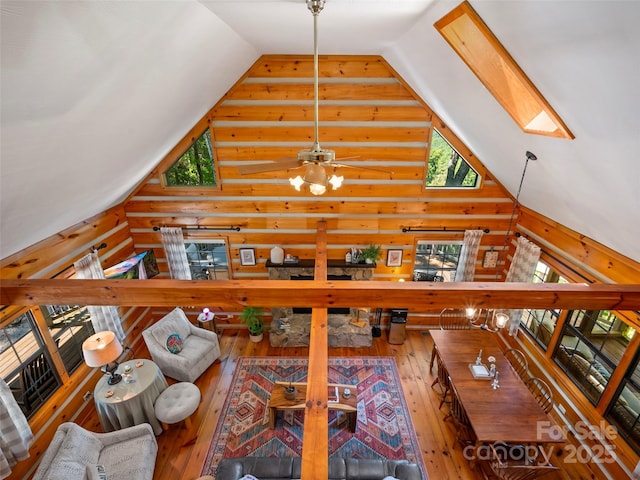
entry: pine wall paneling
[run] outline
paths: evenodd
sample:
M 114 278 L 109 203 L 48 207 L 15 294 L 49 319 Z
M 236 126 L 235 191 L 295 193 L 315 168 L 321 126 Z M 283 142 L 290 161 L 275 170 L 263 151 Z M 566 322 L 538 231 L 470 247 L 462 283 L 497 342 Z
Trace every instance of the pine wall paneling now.
M 342 188 L 319 197 L 297 192 L 289 185 L 288 178 L 299 174 L 298 170 L 238 175 L 238 165 L 295 156 L 300 149 L 309 149 L 313 142 L 313 57 L 263 56 L 197 124 L 129 199 L 125 207 L 136 247 L 161 246 L 159 233 L 152 230 L 155 225 L 209 226 L 240 225 L 241 231 L 227 234 L 235 279 L 268 278 L 265 263 L 273 246 L 280 245 L 289 253 L 304 258 L 314 258 L 317 220 L 327 221 L 328 258 L 339 259 L 353 246 L 362 248 L 372 242 L 382 245 L 384 251 L 373 278 L 379 280 L 412 280 L 413 252 L 416 239 L 459 240 L 462 234 L 401 233 L 403 227 L 431 229 L 491 229 L 483 239 L 482 250 L 501 249 L 513 206 L 513 199 L 488 173 L 482 164 L 380 56 L 323 56 L 320 60 L 319 101 L 319 140 L 322 147 L 334 149 L 338 158 L 356 156 L 343 163 L 374 168 L 384 172 L 351 168 L 338 169 L 346 178 Z M 210 128 L 214 142 L 214 155 L 220 171 L 220 189 L 176 189 L 163 186 L 162 174 L 205 128 Z M 428 189 L 424 187 L 431 129 L 434 125 L 481 175 L 482 181 L 476 189 Z M 403 249 L 403 267 L 385 267 L 386 252 L 388 248 Z M 255 248 L 257 266 L 241 266 L 238 257 L 239 248 Z M 477 280 L 494 280 L 498 271 L 484 269 L 478 262 Z M 157 252 L 163 275 L 168 274 L 163 253 Z
M 382 169 L 393 173 L 344 168 L 345 183 L 341 189 L 318 198 L 294 191 L 287 180 L 295 171 L 240 176 L 237 165 L 295 155 L 298 150 L 311 148 L 313 131 L 312 57 L 265 56 L 258 60 L 221 101 L 210 110 L 151 173 L 126 202 L 1 261 L 1 278 L 49 278 L 104 241 L 108 245 L 98 252 L 105 267 L 152 247 L 155 252 L 164 278 L 168 277 L 160 235 L 152 227 L 166 225 L 196 227 L 240 225 L 240 232 L 187 232 L 192 235 L 226 239 L 229 249 L 234 280 L 267 279 L 265 263 L 274 244 L 301 258 L 314 258 L 318 220 L 327 221 L 327 258 L 342 258 L 350 246 L 383 245 L 383 256 L 375 270 L 374 280 L 410 280 L 416 241 L 461 239 L 462 234 L 402 232 L 403 227 L 458 230 L 490 228 L 483 238 L 476 271 L 476 281 L 502 279 L 514 251 L 516 229 L 570 264 L 585 271 L 595 281 L 640 284 L 640 265 L 585 237 L 522 207 L 518 213 L 499 269 L 482 269 L 481 260 L 484 250 L 502 248 L 514 200 L 480 162 L 380 57 L 320 57 L 320 145 L 336 150 L 337 157 L 358 156 L 344 163 Z M 30 421 L 37 437 L 31 452 L 34 459 L 45 450 L 58 424 L 92 407 L 81 395 L 92 390 L 99 374 L 83 365 Z M 427 189 L 423 187 L 431 132 L 435 126 L 484 178 L 477 189 Z M 199 189 L 169 188 L 162 185 L 161 175 L 207 127 L 211 129 L 220 182 L 216 188 Z M 568 403 L 587 412 L 568 407 L 567 416 L 574 420 L 585 415 L 595 422 L 602 416 L 554 368 L 550 358 L 521 333 L 517 339 L 507 338 L 505 342 L 524 346 L 536 361 L 534 368 L 557 377 Z M 120 307 L 131 351 L 138 351 L 143 344 L 140 333 L 148 324 L 168 311 L 167 307 Z M 434 324 L 437 312 L 410 312 L 409 325 L 419 329 Z M 390 268 L 385 265 L 386 249 L 403 249 L 403 266 Z M 243 247 L 256 249 L 257 266 L 240 266 L 238 251 Z M 620 454 L 627 466 L 633 466 L 639 457 L 621 442 Z M 217 317 L 218 325 L 237 325 L 236 312 L 228 311 Z M 19 310 L 11 305 L 0 314 L 0 322 Z M 29 462 L 20 462 L 14 478 L 21 478 Z M 192 321 L 199 310 L 185 305 Z M 640 323 L 635 315 L 636 329 Z
M 2 279 L 34 278 L 50 278 L 63 271 L 62 278 L 73 269 L 66 269 L 96 246 L 104 242 L 108 246 L 98 251 L 101 262 L 106 267 L 117 263 L 129 257 L 134 253 L 132 240 L 123 207 L 119 206 L 104 212 L 48 238 L 1 261 L 0 270 Z M 89 368 L 83 363 L 69 376 L 62 367 L 62 362 L 54 347 L 49 349 L 63 384 L 28 421 L 36 437 L 30 450 L 31 458 L 18 464 L 10 478 L 14 479 L 25 478 L 34 470 L 33 464 L 44 453 L 60 423 L 73 420 L 86 414 L 87 409 L 93 409 L 93 399 L 84 400 L 85 392 L 92 392 L 101 375 L 97 369 Z M 147 307 L 120 307 L 119 311 L 127 338 L 124 344 L 131 349 L 123 353 L 122 360 L 141 346 L 141 332 L 148 323 L 150 313 Z M 0 326 L 4 326 L 25 311 L 26 307 L 8 306 L 0 311 Z M 38 308 L 32 308 L 33 313 L 46 345 L 55 345 Z M 60 304 L 67 303 L 61 298 Z

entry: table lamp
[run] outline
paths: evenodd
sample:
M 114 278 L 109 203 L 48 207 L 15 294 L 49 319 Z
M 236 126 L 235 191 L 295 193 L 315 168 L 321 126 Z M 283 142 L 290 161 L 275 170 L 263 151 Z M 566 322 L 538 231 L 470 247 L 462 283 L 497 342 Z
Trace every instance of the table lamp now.
M 118 359 L 123 350 L 122 345 L 116 337 L 114 333 L 110 331 L 101 331 L 89 337 L 83 342 L 82 347 L 83 354 L 86 364 L 91 367 L 101 367 L 102 372 L 109 375 L 108 384 L 113 386 L 123 380 L 120 374 L 115 373 L 118 367 Z
M 199 315 L 197 319 L 197 320 L 202 322 L 207 321 L 209 321 L 213 319 L 215 315 L 215 313 L 210 311 L 210 309 L 205 307 Z

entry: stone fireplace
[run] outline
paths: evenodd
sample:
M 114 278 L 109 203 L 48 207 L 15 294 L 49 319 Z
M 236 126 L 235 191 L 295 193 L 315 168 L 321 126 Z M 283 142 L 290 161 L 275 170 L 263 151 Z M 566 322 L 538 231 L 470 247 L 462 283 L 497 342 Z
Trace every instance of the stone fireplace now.
M 367 308 L 328 308 L 328 344 L 332 347 L 356 347 L 371 346 L 372 340 L 370 321 L 371 311 Z M 280 347 L 289 347 L 308 346 L 310 337 L 311 308 L 298 307 L 280 307 L 272 308 L 272 322 L 270 328 L 270 345 Z M 327 274 L 328 280 L 342 281 L 359 280 L 371 280 L 375 264 L 353 264 L 342 261 L 329 260 L 327 266 Z M 295 264 L 273 264 L 268 261 L 267 265 L 270 280 L 312 280 L 314 276 L 314 260 L 302 260 Z M 282 319 L 288 319 L 288 327 L 282 328 Z

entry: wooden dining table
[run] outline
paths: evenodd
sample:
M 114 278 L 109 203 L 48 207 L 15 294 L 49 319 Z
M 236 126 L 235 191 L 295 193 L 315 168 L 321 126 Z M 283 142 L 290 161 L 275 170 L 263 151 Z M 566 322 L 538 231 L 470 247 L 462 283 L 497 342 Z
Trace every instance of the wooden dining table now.
M 501 442 L 527 444 L 563 443 L 566 438 L 551 416 L 543 411 L 523 381 L 510 366 L 495 337 L 496 333 L 480 330 L 432 330 L 431 334 L 437 353 L 458 393 L 459 400 L 465 410 L 470 423 L 476 435 L 478 444 Z M 494 356 L 498 373 L 499 388 L 492 389 L 492 379 L 475 379 L 470 368 L 475 362 L 482 348 L 482 361 L 488 367 L 487 357 Z

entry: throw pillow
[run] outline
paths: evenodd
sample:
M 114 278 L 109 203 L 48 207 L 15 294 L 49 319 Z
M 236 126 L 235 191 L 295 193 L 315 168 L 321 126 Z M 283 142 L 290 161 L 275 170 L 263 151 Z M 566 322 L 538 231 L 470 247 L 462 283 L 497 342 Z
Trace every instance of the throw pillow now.
M 87 476 L 88 480 L 107 480 L 106 470 L 103 465 L 95 464 L 97 465 L 87 465 Z
M 179 334 L 175 333 L 167 337 L 166 345 L 167 349 L 170 353 L 177 354 L 181 352 L 183 344 L 183 342 Z

